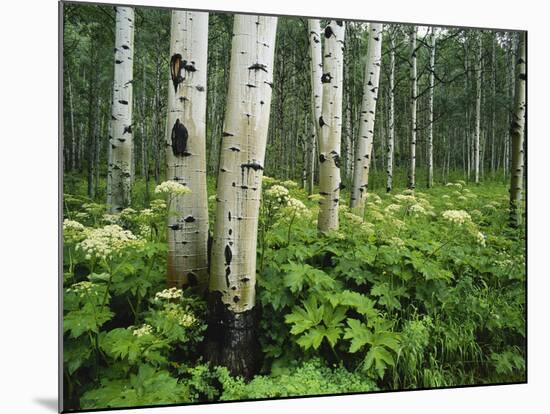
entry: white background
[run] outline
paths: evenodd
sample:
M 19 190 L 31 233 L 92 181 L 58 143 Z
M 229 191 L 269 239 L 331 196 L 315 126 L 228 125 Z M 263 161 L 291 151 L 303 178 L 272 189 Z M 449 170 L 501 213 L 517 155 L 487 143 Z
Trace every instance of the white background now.
M 0 135 L 1 142 L 0 159 L 0 252 L 0 381 L 0 410 L 5 413 L 50 413 L 56 411 L 57 397 L 57 122 L 58 71 L 57 60 L 57 2 L 53 0 L 9 0 L 2 2 L 0 17 Z M 541 1 L 419 0 L 354 1 L 348 0 L 280 0 L 273 2 L 242 0 L 223 1 L 219 0 L 142 0 L 131 3 L 142 4 L 251 11 L 288 14 L 521 29 L 529 30 L 529 243 L 529 344 L 528 385 L 487 387 L 453 390 L 424 391 L 370 395 L 167 408 L 138 412 L 234 413 L 277 413 L 281 411 L 312 412 L 383 412 L 432 413 L 497 412 L 501 413 L 548 412 L 549 374 L 549 318 L 548 305 L 549 275 L 544 266 L 544 260 L 548 252 L 547 224 L 548 190 L 547 156 L 549 152 L 547 122 L 549 116 L 548 55 L 550 48 L 547 28 L 550 15 Z

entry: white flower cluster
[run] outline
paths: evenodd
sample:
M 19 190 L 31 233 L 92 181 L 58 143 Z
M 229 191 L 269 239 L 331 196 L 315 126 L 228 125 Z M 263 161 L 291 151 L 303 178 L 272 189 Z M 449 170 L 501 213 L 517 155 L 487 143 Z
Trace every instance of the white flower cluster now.
M 144 324 L 139 328 L 134 328 L 133 331 L 133 335 L 138 336 L 136 337 L 141 337 L 145 335 L 149 335 L 153 333 L 153 329 L 151 325 L 145 324 Z
M 457 200 L 462 201 L 466 201 L 467 199 L 465 196 L 461 195 L 462 196 L 458 196 Z
M 183 195 L 192 192 L 189 188 L 181 184 L 174 181 L 168 180 L 156 186 L 155 191 L 156 194 Z
M 74 284 L 70 287 L 65 290 L 68 292 L 77 293 L 82 299 L 85 295 L 93 293 L 96 297 L 98 294 L 97 290 L 93 290 L 96 286 L 95 284 L 89 281 L 83 281 Z
M 102 220 L 104 223 L 111 224 L 117 224 L 119 219 L 119 216 L 115 214 L 107 214 L 109 213 L 102 215 Z
M 446 194 L 445 194 L 440 197 L 443 199 L 450 199 L 450 196 Z
M 368 201 L 373 203 L 376 204 L 380 204 L 382 203 L 382 199 L 378 195 L 374 193 L 370 193 L 369 195 L 368 193 L 367 199 Z
M 280 185 L 273 185 L 273 186 L 266 190 L 265 193 L 266 195 L 274 198 L 281 199 L 287 197 L 289 193 L 289 191 L 287 188 Z
M 86 238 L 77 245 L 77 249 L 81 250 L 85 253 L 88 260 L 94 257 L 101 259 L 106 259 L 111 257 L 127 246 L 134 244 L 137 240 L 136 236 L 129 231 L 117 225 L 107 225 L 102 228 L 90 229 L 86 234 Z
M 412 215 L 416 216 L 420 215 L 424 215 L 427 213 L 425 208 L 423 207 L 419 204 L 413 204 L 409 207 L 409 211 Z
M 85 226 L 78 222 L 73 220 L 65 219 L 63 223 L 63 235 L 65 242 L 72 243 L 76 243 L 82 240 L 85 236 Z
M 476 240 L 481 246 L 485 247 L 486 245 L 486 238 L 484 234 L 478 231 L 476 235 Z
M 391 213 L 390 214 L 399 212 L 401 210 L 402 206 L 398 204 L 390 204 L 383 210 L 387 213 Z
M 416 202 L 416 199 L 414 195 L 411 195 L 399 194 L 394 196 L 394 199 L 398 201 L 399 202 L 409 203 L 413 203 Z
M 373 220 L 380 221 L 384 220 L 384 215 L 378 211 L 374 210 L 369 210 L 368 213 L 372 219 Z
M 289 209 L 299 217 L 309 217 L 309 211 L 305 205 L 302 201 L 295 198 L 290 197 L 287 202 L 287 208 Z
M 155 294 L 155 300 L 172 299 L 180 299 L 182 296 L 182 290 L 175 287 L 171 287 L 173 288 L 165 289 Z
M 363 220 L 357 215 L 353 213 L 349 212 L 344 212 L 344 217 L 346 217 L 351 223 L 356 224 L 362 224 L 363 222 Z
M 294 181 L 290 180 L 286 180 L 281 183 L 282 185 L 283 186 L 287 188 L 297 188 L 298 186 L 298 184 Z
M 152 200 L 150 204 L 151 209 L 156 213 L 163 212 L 166 210 L 167 206 L 166 202 L 164 200 L 160 199 L 154 199 L 156 200 Z
M 187 311 L 176 305 L 172 304 L 165 307 L 166 316 L 170 319 L 174 320 L 175 322 L 184 327 L 189 327 L 193 325 L 197 322 L 197 318 L 193 314 L 192 312 Z
M 73 231 L 80 232 L 85 230 L 85 226 L 78 222 L 73 220 L 67 219 L 65 219 L 63 223 L 63 229 L 65 232 L 69 231 Z
M 447 210 L 442 213 L 442 217 L 447 220 L 453 223 L 460 225 L 471 222 L 471 217 L 466 211 L 462 210 Z
M 404 241 L 402 239 L 398 237 L 391 237 L 388 241 L 389 244 L 400 248 L 404 247 L 405 245 Z

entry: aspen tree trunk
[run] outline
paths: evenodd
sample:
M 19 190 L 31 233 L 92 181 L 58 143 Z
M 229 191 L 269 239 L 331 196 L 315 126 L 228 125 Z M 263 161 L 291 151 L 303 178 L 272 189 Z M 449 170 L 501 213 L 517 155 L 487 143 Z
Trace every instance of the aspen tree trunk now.
M 142 178 L 146 179 L 147 169 L 147 138 L 145 129 L 146 119 L 146 67 L 144 61 L 143 66 L 143 75 L 142 88 L 141 111 L 141 122 L 140 126 L 141 138 L 141 172 Z
M 97 137 L 97 122 L 99 122 L 97 118 L 98 113 L 97 108 L 99 98 L 97 95 L 97 86 L 99 74 L 98 67 L 92 69 L 94 73 L 90 75 L 88 88 L 89 92 L 88 119 L 88 130 L 86 154 L 87 162 L 87 193 L 89 198 L 93 200 L 95 197 L 95 176 L 94 172 Z M 98 55 L 92 50 L 91 54 L 92 58 Z M 92 42 L 91 48 L 94 47 Z
M 107 202 L 109 210 L 114 213 L 119 212 L 131 203 L 131 174 L 133 138 L 132 125 L 132 102 L 133 60 L 134 34 L 134 9 L 130 7 L 116 7 L 115 60 L 112 107 L 110 146 L 109 174 L 110 178 L 107 193 Z
M 161 72 L 160 68 L 161 64 L 160 59 L 160 52 L 158 52 L 156 66 L 156 77 L 154 101 L 154 132 L 152 145 L 154 161 L 154 169 L 155 183 L 157 186 L 160 182 L 160 142 L 164 140 L 161 137 L 161 122 L 160 87 L 160 80 Z
M 482 52 L 482 37 L 480 32 L 478 36 L 476 67 L 476 121 L 475 126 L 474 149 L 474 167 L 475 183 L 479 185 L 480 177 L 480 129 L 481 107 L 481 94 L 482 72 L 481 68 Z
M 74 113 L 73 98 L 72 85 L 70 72 L 68 69 L 67 72 L 68 87 L 69 103 L 70 116 L 71 136 L 70 146 L 69 169 L 70 171 L 74 171 L 76 163 L 75 164 L 75 159 L 77 155 L 76 152 L 76 139 L 75 130 Z
M 520 224 L 520 206 L 522 198 L 523 184 L 524 154 L 524 137 L 526 106 L 526 81 L 527 77 L 526 64 L 526 33 L 522 32 L 519 36 L 516 69 L 514 104 L 514 108 L 512 116 L 512 123 L 510 129 L 510 133 L 512 141 L 512 145 L 510 202 L 510 222 L 511 226 L 516 227 Z
M 387 174 L 386 191 L 391 192 L 393 185 L 393 163 L 394 155 L 395 133 L 395 87 L 394 83 L 395 71 L 395 43 L 393 34 L 390 34 L 390 63 L 389 86 L 389 105 L 388 128 L 387 158 Z
M 369 173 L 371 158 L 373 151 L 374 130 L 376 110 L 376 105 L 378 97 L 380 68 L 381 64 L 382 30 L 382 24 L 376 23 L 370 23 L 368 31 L 368 48 L 363 90 L 363 97 L 360 120 L 360 127 L 355 154 L 355 162 L 350 199 L 350 206 L 358 216 L 363 217 L 367 197 Z
M 496 153 L 496 111 L 497 113 L 496 105 L 497 93 L 496 89 L 497 77 L 497 67 L 496 50 L 496 46 L 497 40 L 496 33 L 493 33 L 492 46 L 492 52 L 491 54 L 493 66 L 493 70 L 491 78 L 492 105 L 491 106 L 491 173 L 494 174 L 496 169 L 496 162 L 497 158 Z
M 411 84 L 410 107 L 411 120 L 410 141 L 410 159 L 409 166 L 408 189 L 415 189 L 416 159 L 416 145 L 417 123 L 417 68 L 416 45 L 416 33 L 417 31 L 416 26 L 412 26 L 410 34 L 410 51 L 411 55 L 410 60 L 410 76 Z
M 339 196 L 341 187 L 340 166 L 340 157 L 342 118 L 343 66 L 343 51 L 345 32 L 344 22 L 339 20 L 332 20 L 324 30 L 325 44 L 323 67 L 323 74 L 321 80 L 323 85 L 322 110 L 321 116 L 318 121 L 320 129 L 319 154 L 320 169 L 319 182 L 321 199 L 318 220 L 318 230 L 323 233 L 333 230 L 337 230 L 339 226 L 338 217 Z
M 430 40 L 431 40 L 430 49 L 430 63 L 429 86 L 430 89 L 429 94 L 429 103 L 428 138 L 428 178 L 427 187 L 432 189 L 433 185 L 433 126 L 434 118 L 433 114 L 435 81 L 435 54 L 436 50 L 435 28 L 432 26 Z
M 273 83 L 273 70 L 277 17 L 236 14 L 234 20 L 228 95 L 221 145 L 221 157 L 219 166 L 216 217 L 212 249 L 211 269 L 209 287 L 209 328 L 207 334 L 206 356 L 213 364 L 226 366 L 232 374 L 250 378 L 258 367 L 258 345 L 255 330 L 257 320 L 255 302 L 256 268 L 256 255 L 258 219 Z
M 168 254 L 167 259 L 167 271 L 168 285 L 175 287 L 199 286 L 200 291 L 206 290 L 208 279 L 208 257 L 207 253 L 208 231 L 208 212 L 206 178 L 206 103 L 208 31 L 208 13 L 200 12 L 172 11 L 171 20 L 170 61 L 170 78 L 168 88 L 168 104 L 165 139 L 166 157 L 166 178 L 188 187 L 191 191 L 191 196 L 170 196 L 167 229 Z
M 317 19 L 308 19 L 309 39 L 310 60 L 311 88 L 311 112 L 312 116 L 313 130 L 311 135 L 310 146 L 311 151 L 310 156 L 310 161 L 308 193 L 312 195 L 314 184 L 315 167 L 317 163 L 315 155 L 316 145 L 320 140 L 320 133 L 319 120 L 321 116 L 322 106 L 322 91 L 323 91 L 321 79 L 323 73 L 322 60 L 322 47 L 320 35 L 320 21 Z

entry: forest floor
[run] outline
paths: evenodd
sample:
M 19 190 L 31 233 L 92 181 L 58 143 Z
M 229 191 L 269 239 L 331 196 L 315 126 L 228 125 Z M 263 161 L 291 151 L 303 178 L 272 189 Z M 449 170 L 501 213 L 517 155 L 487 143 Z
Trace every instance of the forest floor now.
M 117 216 L 106 213 L 106 205 L 87 199 L 85 179 L 67 174 L 64 192 L 64 355 L 65 409 L 120 407 L 421 388 L 481 384 L 521 382 L 526 380 L 525 305 L 525 230 L 508 228 L 508 186 L 495 181 L 476 186 L 459 180 L 429 189 L 370 192 L 364 221 L 341 202 L 339 231 L 320 237 L 317 230 L 318 195 L 309 196 L 293 182 L 265 178 L 258 236 L 257 302 L 261 312 L 258 336 L 263 356 L 261 372 L 249 382 L 231 376 L 225 368 L 209 366 L 201 357 L 206 323 L 206 301 L 192 292 L 166 288 L 165 201 L 153 195 L 147 203 L 143 181 L 134 186 L 134 205 Z M 209 206 L 211 224 L 214 219 L 215 202 L 210 191 Z

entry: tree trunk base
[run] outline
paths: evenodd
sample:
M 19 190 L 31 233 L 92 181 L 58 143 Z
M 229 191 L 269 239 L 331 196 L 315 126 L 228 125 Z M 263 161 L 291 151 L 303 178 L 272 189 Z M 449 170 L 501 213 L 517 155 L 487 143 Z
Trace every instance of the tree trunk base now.
M 221 292 L 210 292 L 208 300 L 208 327 L 206 335 L 205 352 L 206 359 L 214 366 L 225 366 L 233 376 L 240 376 L 248 380 L 257 373 L 261 363 L 261 357 L 260 348 L 257 336 L 257 324 L 258 320 L 256 307 L 248 311 L 237 313 L 232 312 L 221 300 Z

